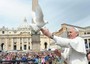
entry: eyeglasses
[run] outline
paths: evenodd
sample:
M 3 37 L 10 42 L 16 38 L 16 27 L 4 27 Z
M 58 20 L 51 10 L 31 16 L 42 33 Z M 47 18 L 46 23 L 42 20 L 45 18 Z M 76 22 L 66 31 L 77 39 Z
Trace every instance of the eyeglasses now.
M 69 33 L 73 33 L 70 31 L 66 32 Z

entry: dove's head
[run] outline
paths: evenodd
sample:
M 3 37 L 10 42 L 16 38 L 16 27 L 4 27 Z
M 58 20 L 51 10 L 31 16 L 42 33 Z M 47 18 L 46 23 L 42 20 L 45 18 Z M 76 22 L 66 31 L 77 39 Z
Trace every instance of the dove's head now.
M 49 21 L 45 20 L 45 24 L 49 23 L 47 22 Z

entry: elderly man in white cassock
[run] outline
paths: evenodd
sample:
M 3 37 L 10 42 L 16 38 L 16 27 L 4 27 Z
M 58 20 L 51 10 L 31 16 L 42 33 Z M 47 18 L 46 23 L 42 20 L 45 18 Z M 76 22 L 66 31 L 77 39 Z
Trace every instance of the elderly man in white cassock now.
M 64 58 L 64 61 L 68 64 L 88 64 L 87 58 L 86 55 L 86 51 L 85 46 L 84 39 L 78 36 L 79 34 L 78 30 L 74 27 L 70 27 L 69 29 L 68 27 L 68 38 L 64 38 L 53 35 L 51 32 L 50 33 L 48 29 L 44 29 L 44 28 L 41 29 L 42 33 L 55 41 L 55 44 L 60 45 L 62 47 L 66 48 L 66 51 L 65 49 L 64 53 L 59 52 L 61 51 L 55 50 L 56 55 L 57 55 Z

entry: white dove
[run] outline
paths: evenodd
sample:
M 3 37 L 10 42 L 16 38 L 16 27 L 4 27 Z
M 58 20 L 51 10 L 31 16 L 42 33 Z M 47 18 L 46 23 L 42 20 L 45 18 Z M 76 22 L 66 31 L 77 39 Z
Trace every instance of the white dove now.
M 32 10 L 32 15 L 33 21 L 34 23 L 29 26 L 35 31 L 39 31 L 46 23 L 49 23 L 43 19 L 43 14 L 41 9 L 39 5 L 40 4 L 38 4 L 35 9 L 36 10 Z

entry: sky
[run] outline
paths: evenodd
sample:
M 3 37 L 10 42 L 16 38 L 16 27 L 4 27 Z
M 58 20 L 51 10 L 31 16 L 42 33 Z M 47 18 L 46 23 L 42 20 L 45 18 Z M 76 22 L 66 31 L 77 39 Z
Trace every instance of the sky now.
M 49 29 L 49 30 L 53 32 L 57 31 L 61 28 L 61 24 L 65 23 L 77 26 L 83 27 L 90 26 L 90 0 L 38 0 L 39 4 L 40 5 L 44 15 L 44 19 L 48 21 L 48 25 L 47 23 L 45 27 Z M 30 24 L 32 20 L 31 12 L 32 10 L 32 0 L 0 0 L 0 28 L 2 28 L 4 26 L 8 28 L 15 28 L 19 27 L 26 17 L 28 23 Z

